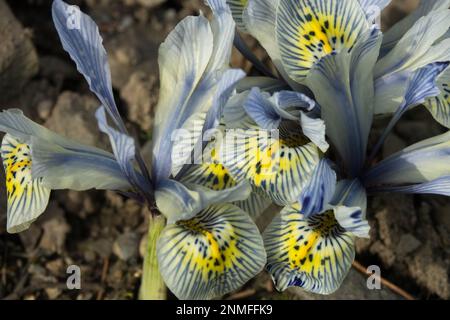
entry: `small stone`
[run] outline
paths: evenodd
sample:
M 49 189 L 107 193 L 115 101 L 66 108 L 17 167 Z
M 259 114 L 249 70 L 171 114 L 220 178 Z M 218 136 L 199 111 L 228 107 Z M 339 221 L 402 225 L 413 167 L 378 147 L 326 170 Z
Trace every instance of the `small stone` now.
M 400 238 L 400 240 L 396 248 L 396 253 L 400 256 L 405 256 L 409 254 L 417 249 L 421 246 L 421 242 L 417 239 L 411 234 L 403 234 Z
M 100 239 L 92 242 L 90 246 L 91 249 L 100 256 L 100 257 L 105 258 L 109 257 L 112 251 L 112 248 L 113 244 L 111 240 L 104 238 Z
M 95 113 L 99 105 L 98 100 L 91 95 L 82 95 L 68 91 L 64 91 L 58 98 L 51 115 L 45 125 L 49 129 L 84 144 L 104 148 L 109 146 L 107 139 L 98 129 L 98 125 L 95 117 Z
M 55 253 L 61 254 L 64 249 L 66 237 L 69 231 L 70 231 L 70 227 L 67 223 L 64 216 L 64 212 L 56 204 L 52 203 L 47 209 L 54 217 L 42 223 L 43 233 L 40 244 L 40 247 L 50 252 Z
M 54 259 L 56 260 L 52 260 L 46 263 L 46 269 L 50 271 L 53 275 L 58 276 L 60 276 L 64 271 L 64 263 L 62 259 Z
M 7 4 L 4 0 L 0 0 L 0 37 L 1 41 L 0 52 L 0 104 L 13 97 L 21 94 L 22 89 L 31 78 L 38 72 L 39 66 L 39 62 L 37 54 L 31 39 L 31 34 L 28 30 L 24 29 L 18 20 L 14 16 Z
M 162 4 L 167 1 L 165 0 L 137 0 L 138 3 L 143 6 L 149 8 L 153 8 Z
M 119 236 L 113 245 L 113 250 L 114 254 L 122 260 L 126 261 L 132 258 L 136 258 L 138 254 L 139 240 L 140 242 L 139 236 L 135 233 L 131 232 L 127 232 Z
M 47 99 L 46 99 L 42 101 L 37 105 L 37 109 L 38 115 L 41 119 L 45 120 L 50 116 L 53 105 L 53 103 L 51 100 Z
M 55 288 L 46 288 L 44 289 L 47 295 L 50 300 L 53 300 L 57 298 L 61 295 L 62 291 L 61 289 Z
M 145 72 L 138 71 L 132 74 L 128 82 L 121 91 L 121 98 L 128 103 L 128 118 L 132 121 L 140 125 L 141 129 L 146 132 L 149 132 L 152 126 L 152 122 L 153 116 L 152 117 L 153 110 L 157 103 L 158 97 L 158 79 L 153 75 L 146 74 Z

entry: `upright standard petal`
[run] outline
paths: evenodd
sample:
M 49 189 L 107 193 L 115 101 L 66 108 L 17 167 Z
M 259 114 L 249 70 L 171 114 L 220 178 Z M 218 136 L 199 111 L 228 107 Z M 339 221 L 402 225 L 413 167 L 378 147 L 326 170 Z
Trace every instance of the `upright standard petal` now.
M 375 78 L 378 79 L 390 75 L 390 74 L 408 70 L 412 72 L 425 66 L 431 63 L 440 62 L 445 62 L 450 60 L 450 39 L 446 39 L 438 43 L 435 42 L 446 33 L 450 26 L 450 10 L 444 9 L 437 11 L 432 11 L 426 16 L 419 19 L 414 25 L 400 40 L 390 52 L 377 62 L 375 70 Z
M 383 56 L 395 47 L 398 42 L 413 26 L 419 19 L 433 11 L 441 11 L 450 8 L 450 0 L 421 0 L 418 8 L 411 14 L 401 20 L 391 28 L 387 30 L 384 34 L 383 39 L 381 50 Z
M 7 132 L 20 141 L 30 146 L 32 155 L 32 173 L 33 179 L 41 178 L 44 186 L 51 189 L 87 190 L 92 188 L 114 190 L 127 190 L 131 187 L 116 160 L 112 154 L 97 148 L 84 145 L 58 135 L 26 118 L 20 110 L 12 109 L 0 113 L 0 131 Z
M 364 177 L 364 183 L 366 187 L 395 186 L 400 186 L 425 183 L 446 176 L 450 175 L 450 132 L 419 142 L 393 155 L 374 166 Z
M 10 135 L 6 134 L 3 139 L 1 149 L 1 153 L 6 179 L 7 203 L 7 231 L 10 233 L 16 233 L 28 229 L 32 222 L 36 220 L 44 211 L 48 203 L 50 194 L 50 190 L 42 185 L 42 178 L 33 179 L 31 171 L 32 160 L 30 147 L 26 144 Z
M 93 20 L 76 6 L 71 6 L 60 0 L 54 0 L 52 7 L 52 15 L 54 23 L 64 49 L 68 52 L 72 59 L 76 64 L 78 70 L 86 79 L 91 89 L 106 108 L 117 126 L 123 131 L 126 131 L 122 121 L 115 102 L 112 90 L 111 77 L 107 54 L 103 46 L 101 37 L 97 26 Z
M 437 122 L 450 129 L 450 67 L 447 67 L 447 69 L 443 71 L 437 80 L 437 84 L 440 91 L 440 95 L 427 99 L 424 104 L 430 112 Z
M 332 1 L 320 0 L 280 0 L 278 10 L 276 14 L 276 35 L 283 65 L 290 77 L 296 81 L 302 83 L 312 67 L 323 57 L 343 51 L 350 52 L 360 36 L 369 30 L 369 26 L 364 13 L 357 1 L 351 0 Z
M 167 286 L 180 299 L 210 299 L 224 295 L 240 287 L 261 271 L 266 261 L 266 256 L 262 240 L 257 227 L 245 213 L 235 206 L 228 204 L 212 206 L 202 211 L 192 219 L 179 221 L 175 224 L 169 224 L 163 231 L 157 245 L 157 249 L 159 268 Z
M 341 227 L 335 217 L 332 210 L 306 218 L 294 207 L 285 207 L 267 228 L 263 235 L 267 256 L 267 269 L 270 273 L 278 290 L 282 291 L 291 286 L 297 286 L 314 293 L 329 294 L 338 289 L 348 272 L 354 259 L 355 254 L 354 243 L 354 236 Z
M 192 137 L 192 149 L 201 138 L 205 121 L 209 127 L 214 121 L 206 121 L 210 119 L 215 120 L 223 107 L 225 96 L 243 75 L 237 71 L 231 74 L 227 72 L 234 34 L 235 25 L 232 18 L 231 13 L 224 0 L 208 1 L 214 13 L 214 18 L 210 25 L 207 19 L 202 16 L 198 17 L 189 17 L 180 22 L 160 47 L 159 60 L 161 79 L 160 99 L 156 110 L 153 147 L 153 171 L 157 181 L 164 180 L 172 174 L 176 174 L 180 166 L 172 167 L 172 144 L 171 135 L 178 130 L 187 130 Z M 197 122 L 201 130 L 192 130 L 193 121 Z M 213 105 L 215 97 L 220 101 L 219 105 Z M 233 74 L 233 82 L 225 78 Z M 214 115 L 207 115 L 212 107 Z
M 321 107 L 322 117 L 324 119 L 328 136 L 336 148 L 346 167 L 347 172 L 352 176 L 356 176 L 362 168 L 365 158 L 368 137 L 372 122 L 374 92 L 373 71 L 381 41 L 381 33 L 374 25 L 370 31 L 359 37 L 351 52 L 345 50 L 334 55 L 324 57 L 309 73 L 306 82 L 315 94 L 317 101 Z

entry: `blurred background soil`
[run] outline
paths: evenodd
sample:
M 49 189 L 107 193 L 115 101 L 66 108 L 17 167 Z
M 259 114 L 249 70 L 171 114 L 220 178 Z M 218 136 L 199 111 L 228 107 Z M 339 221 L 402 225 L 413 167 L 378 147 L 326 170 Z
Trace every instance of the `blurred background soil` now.
M 87 192 L 53 191 L 48 210 L 25 232 L 13 235 L 6 232 L 6 214 L 3 170 L 0 172 L 0 298 L 15 299 L 137 299 L 148 213 L 135 203 L 111 192 L 91 191 Z M 99 103 L 61 46 L 52 22 L 49 0 L 0 0 L 0 108 L 5 109 L 14 107 L 22 109 L 27 116 L 55 131 L 82 142 L 109 149 L 106 137 L 99 133 L 93 114 Z M 449 267 L 450 263 L 450 200 L 435 196 L 400 196 L 382 195 L 370 198 L 368 218 L 372 227 L 371 240 L 358 240 L 356 261 L 365 266 L 380 265 L 382 277 L 418 299 L 450 299 Z M 209 11 L 200 0 L 125 0 L 121 1 L 103 0 L 68 1 L 78 5 L 93 17 L 99 26 L 109 55 L 114 91 L 121 112 L 126 119 L 130 130 L 138 136 L 143 144 L 150 139 L 154 108 L 158 98 L 158 78 L 157 55 L 158 46 L 179 20 L 188 15 L 198 14 L 199 9 L 209 15 Z M 306 293 L 299 289 L 290 289 L 283 293 L 276 292 L 267 273 L 263 272 L 238 291 L 226 296 L 231 299 L 401 299 L 405 297 L 382 286 L 382 290 L 367 290 L 366 277 L 353 268 L 340 290 L 330 296 L 320 296 Z M 443 132 L 443 128 L 434 122 L 424 108 L 418 108 L 406 115 L 389 139 L 383 151 L 384 155 L 388 155 L 414 142 Z M 417 6 L 418 0 L 395 0 L 383 14 L 383 26 L 385 29 Z M 66 267 L 73 264 L 80 266 L 82 273 L 82 290 L 67 290 L 66 285 Z M 253 73 L 251 64 L 234 51 L 232 65 Z M 261 59 L 268 60 L 264 52 L 253 39 L 246 37 L 247 42 Z M 378 120 L 373 135 L 375 137 L 387 120 Z M 268 221 L 259 221 L 263 226 Z

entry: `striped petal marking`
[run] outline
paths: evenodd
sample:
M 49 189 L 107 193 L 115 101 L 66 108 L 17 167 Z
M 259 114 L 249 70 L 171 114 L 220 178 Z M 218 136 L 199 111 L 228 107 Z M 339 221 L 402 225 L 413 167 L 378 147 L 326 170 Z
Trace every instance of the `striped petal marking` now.
M 236 180 L 248 179 L 253 186 L 260 188 L 275 202 L 280 205 L 289 205 L 297 201 L 302 189 L 309 180 L 313 171 L 320 159 L 320 152 L 316 145 L 309 141 L 300 131 L 292 130 L 285 130 L 281 128 L 279 132 L 279 137 L 272 136 L 271 132 L 260 130 L 249 130 L 241 131 L 237 130 L 232 134 L 233 138 L 225 143 L 225 148 L 221 152 L 222 162 Z
M 291 77 L 298 82 L 302 82 L 311 67 L 323 57 L 330 54 L 339 52 L 344 49 L 351 50 L 357 40 L 359 35 L 369 27 L 365 14 L 357 1 L 349 0 L 332 1 L 328 0 L 280 0 L 277 16 L 277 40 L 279 45 L 283 64 Z
M 261 236 L 256 226 L 244 212 L 235 206 L 229 204 L 208 207 L 191 220 L 181 220 L 174 224 L 168 225 L 163 231 L 157 245 L 159 268 L 168 287 L 179 299 L 211 299 L 228 293 L 238 288 L 262 270 L 266 261 L 266 257 Z
M 272 276 L 278 290 L 282 291 L 289 287 L 294 286 L 300 287 L 310 292 L 322 294 L 329 294 L 337 290 L 350 269 L 355 254 L 354 247 L 354 236 L 344 230 L 338 223 L 332 210 L 306 218 L 299 211 L 297 206 L 285 208 L 272 222 L 266 230 L 263 236 L 267 253 L 267 269 Z
M 212 148 L 211 153 L 213 160 L 210 162 L 205 162 L 201 164 L 192 166 L 181 179 L 182 182 L 198 184 L 217 191 L 237 186 L 237 181 L 233 179 L 227 168 L 218 161 L 216 150 Z M 234 204 L 249 214 L 255 220 L 271 203 L 270 199 L 257 189 L 253 187 L 253 191 L 248 199 L 239 201 L 232 203 Z
M 438 85 L 441 92 L 439 96 L 427 99 L 425 105 L 430 112 L 437 121 L 442 125 L 450 129 L 450 67 L 448 67 L 442 74 L 438 79 Z
M 50 189 L 45 188 L 42 184 L 42 178 L 36 179 L 32 179 L 31 170 L 32 161 L 30 147 L 7 133 L 2 142 L 1 152 L 6 178 L 7 202 L 7 228 L 8 232 L 13 233 L 20 232 L 27 229 L 31 224 L 45 209 L 48 203 L 50 193 Z
M 246 6 L 247 6 L 248 0 L 227 0 L 227 4 L 229 5 L 234 19 L 238 28 L 243 31 L 246 31 L 245 26 L 245 24 L 243 20 L 243 12 Z

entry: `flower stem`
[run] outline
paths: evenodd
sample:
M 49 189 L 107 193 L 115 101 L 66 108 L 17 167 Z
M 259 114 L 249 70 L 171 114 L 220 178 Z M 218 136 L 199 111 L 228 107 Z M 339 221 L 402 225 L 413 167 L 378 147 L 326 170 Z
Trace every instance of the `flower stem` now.
M 165 218 L 161 215 L 152 215 L 150 218 L 146 249 L 144 259 L 142 280 L 139 295 L 139 300 L 166 300 L 166 287 L 159 271 L 156 250 L 156 243 L 166 223 Z

